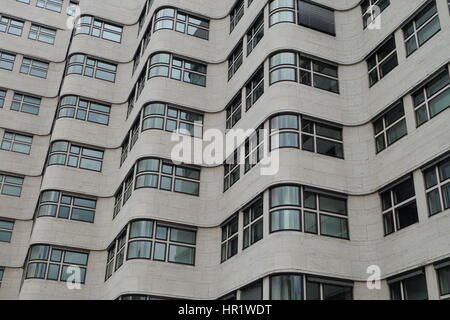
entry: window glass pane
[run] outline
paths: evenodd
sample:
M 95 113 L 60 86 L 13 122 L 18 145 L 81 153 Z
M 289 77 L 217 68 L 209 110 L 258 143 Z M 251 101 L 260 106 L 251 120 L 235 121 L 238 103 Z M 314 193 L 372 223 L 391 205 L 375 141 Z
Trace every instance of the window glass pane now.
M 440 202 L 439 190 L 437 189 L 435 189 L 427 194 L 427 199 L 429 211 L 430 216 L 442 211 L 440 210 L 442 210 Z
M 170 235 L 170 241 L 185 243 L 190 244 L 195 244 L 195 240 L 196 234 L 194 231 L 184 230 L 175 228 L 171 228 Z
M 262 300 L 262 290 L 263 292 L 262 285 L 262 281 L 258 281 L 254 283 L 241 289 L 241 300 Z
M 450 267 L 444 267 L 446 268 L 439 269 L 438 272 L 439 281 L 440 289 L 440 293 L 441 295 L 445 295 L 450 294 Z
M 148 258 L 150 258 L 152 241 L 133 241 L 128 244 L 127 257 L 127 259 L 142 258 L 150 259 Z
M 194 265 L 194 255 L 195 251 L 194 248 L 174 245 L 170 245 L 169 248 L 169 261 L 178 263 Z
M 157 242 L 155 242 L 154 253 L 153 259 L 156 260 L 165 261 L 166 257 L 166 244 Z
M 401 207 L 400 208 L 396 210 L 396 217 L 397 221 L 398 229 L 401 229 L 418 222 L 418 218 L 417 207 L 415 200 L 414 202 Z
M 36 245 L 32 247 L 30 254 L 30 260 L 46 260 L 48 259 L 49 251 L 49 246 L 45 245 Z
M 271 119 L 271 130 L 288 129 L 298 129 L 298 116 L 294 115 L 281 115 Z
M 302 277 L 299 275 L 279 275 L 271 277 L 271 299 L 276 300 L 302 300 Z
M 271 231 L 288 230 L 301 230 L 301 218 L 299 210 L 279 210 L 277 211 L 271 212 Z
M 425 275 L 424 276 L 423 274 L 418 276 L 404 280 L 405 300 L 424 300 L 428 299 L 427 287 Z
M 320 216 L 321 230 L 321 234 L 340 238 L 348 239 L 347 219 L 344 219 L 326 215 L 321 214 Z
M 331 197 L 327 195 L 319 194 L 319 206 L 320 210 L 345 215 L 347 214 L 346 204 L 346 200 L 337 198 Z
M 175 186 L 174 190 L 177 192 L 180 192 L 195 195 L 199 195 L 199 183 L 197 182 L 186 181 L 186 180 L 175 179 Z
M 87 262 L 88 256 L 86 253 L 82 253 L 70 251 L 65 251 L 64 260 L 65 263 L 76 264 L 83 265 L 87 265 Z
M 300 191 L 299 187 L 295 186 L 282 186 L 271 189 L 271 207 L 274 207 L 284 205 L 291 205 L 300 206 Z
M 352 288 L 348 287 L 339 286 L 326 284 L 323 284 L 323 300 L 352 300 Z
M 45 276 L 47 265 L 46 263 L 29 263 L 27 269 L 26 279 L 27 278 L 39 278 L 43 279 L 46 277 Z
M 153 221 L 142 220 L 140 221 L 135 221 L 131 223 L 129 238 L 152 238 L 153 236 Z
M 93 222 L 94 220 L 94 211 L 77 208 L 73 208 L 72 210 L 72 214 L 71 219 L 81 221 L 89 222 Z

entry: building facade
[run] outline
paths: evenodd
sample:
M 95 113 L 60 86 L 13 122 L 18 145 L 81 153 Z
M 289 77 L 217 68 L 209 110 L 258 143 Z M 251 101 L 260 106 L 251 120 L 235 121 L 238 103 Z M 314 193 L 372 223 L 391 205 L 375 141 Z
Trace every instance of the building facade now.
M 320 0 L 312 1 L 294 0 L 133 0 L 2 0 L 0 13 L 0 299 L 370 299 L 449 299 L 450 293 L 450 0 Z M 171 134 L 178 129 L 194 143 L 207 146 L 207 133 L 216 128 L 229 137 L 236 129 L 258 129 L 217 165 L 173 161 L 171 152 L 177 145 Z M 261 174 L 265 156 L 278 153 L 278 170 L 272 174 Z

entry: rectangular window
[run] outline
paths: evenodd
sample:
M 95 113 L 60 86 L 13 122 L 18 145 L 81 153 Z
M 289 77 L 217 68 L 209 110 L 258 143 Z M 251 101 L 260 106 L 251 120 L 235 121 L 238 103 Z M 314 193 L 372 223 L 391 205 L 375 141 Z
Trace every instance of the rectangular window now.
M 241 294 L 240 295 L 240 300 L 263 300 L 263 285 L 262 280 L 258 280 L 240 289 Z
M 259 67 L 259 68 L 247 83 L 245 86 L 246 96 L 246 111 L 248 111 L 264 93 L 264 67 L 263 65 Z
M 177 132 L 180 134 L 201 138 L 203 131 L 203 115 L 177 108 L 167 104 L 159 103 L 153 103 L 146 106 L 143 111 L 142 124 L 142 131 L 154 129 L 164 130 L 170 132 Z
M 221 246 L 221 263 L 229 259 L 233 256 L 237 254 L 238 250 L 238 216 L 236 215 L 231 218 L 221 227 L 222 231 Z
M 24 183 L 24 178 L 20 177 L 2 174 L 0 172 L 0 190 L 2 195 L 5 195 L 19 197 L 21 196 L 23 181 Z
M 423 9 L 407 24 L 403 27 L 403 31 L 405 42 L 407 57 L 414 52 L 438 32 L 441 30 L 437 8 L 434 0 Z
M 119 213 L 122 206 L 123 189 L 122 184 L 116 193 L 115 196 L 115 201 L 114 208 L 113 219 Z
M 263 199 L 259 198 L 243 212 L 243 249 L 245 249 L 263 238 Z
M 271 150 L 282 148 L 299 148 L 300 144 L 303 150 L 343 159 L 344 157 L 342 127 L 337 125 L 322 123 L 316 120 L 311 119 L 293 114 L 281 114 L 271 118 L 270 123 Z
M 198 196 L 200 189 L 200 170 L 192 167 L 175 165 L 167 161 L 154 158 L 140 159 L 137 164 L 135 188 L 157 188 L 168 191 L 183 193 L 190 195 Z
M 208 40 L 209 36 L 209 28 L 210 24 L 209 20 L 183 12 L 177 9 L 173 8 L 164 8 L 157 11 L 155 15 L 154 32 L 158 30 L 165 29 L 174 30 L 181 33 L 190 35 L 199 38 L 203 39 Z
M 93 17 L 91 16 L 82 16 L 80 19 L 79 24 L 75 30 L 75 35 L 80 34 L 85 34 L 119 43 L 121 42 L 123 28 L 120 26 L 114 25 Z
M 347 200 L 343 196 L 334 194 L 322 193 L 307 187 L 292 185 L 273 187 L 270 191 L 270 232 L 288 230 L 303 231 L 309 233 L 344 239 L 349 239 L 347 204 Z
M 430 168 L 426 169 L 423 173 L 425 181 L 425 185 L 429 215 L 431 216 L 439 213 L 450 208 L 450 158 L 441 161 L 437 164 Z
M 403 137 L 407 135 L 407 128 L 403 102 L 399 101 L 392 107 L 388 108 L 388 111 L 386 112 L 374 121 L 373 122 L 375 137 L 376 152 L 378 153 L 382 151 Z
M 390 290 L 391 296 L 391 300 L 428 300 L 428 296 L 426 279 L 425 274 L 423 269 L 419 269 L 421 270 L 411 272 L 390 278 L 388 279 L 388 283 Z
M 444 70 L 419 89 L 415 91 L 412 95 L 416 118 L 416 125 L 419 126 L 426 122 L 450 107 L 450 79 L 448 70 Z
M 380 192 L 380 195 L 382 207 L 384 230 L 385 236 L 398 231 L 418 222 L 418 215 L 413 177 L 409 177 L 409 176 L 399 182 L 394 186 Z
M 56 29 L 54 29 L 35 24 L 32 24 L 31 27 L 28 38 L 30 39 L 39 41 L 50 44 L 54 44 L 56 35 Z
M 242 65 L 243 59 L 243 42 L 241 39 L 238 44 L 231 54 L 228 59 L 228 80 L 230 80 L 240 67 Z
M 49 63 L 29 58 L 25 57 L 24 57 L 22 61 L 22 64 L 20 69 L 20 73 L 22 73 L 46 79 L 49 67 Z
M 230 14 L 230 33 L 233 31 L 236 26 L 243 16 L 244 14 L 244 0 L 237 0 L 237 1 L 231 10 L 229 16 Z
M 100 60 L 94 59 L 84 55 L 79 54 L 75 54 L 70 57 L 66 73 L 66 75 L 72 74 L 76 74 L 83 75 L 89 77 L 94 77 L 97 79 L 103 80 L 111 82 L 115 82 L 116 75 L 117 69 L 117 65 L 105 62 Z
M 250 170 L 260 162 L 264 156 L 264 141 L 265 137 L 264 136 L 263 125 L 260 125 L 245 141 L 245 161 L 244 172 L 246 173 Z
M 23 29 L 24 25 L 24 21 L 15 19 L 0 15 L 0 32 L 3 32 L 14 35 L 21 37 Z
M 237 148 L 226 160 L 224 164 L 224 192 L 226 191 L 237 182 L 240 178 L 240 148 Z
M 145 87 L 146 75 L 147 69 L 147 65 L 145 65 L 140 74 L 137 80 L 136 85 L 137 90 L 136 93 L 136 101 L 140 96 Z
M 238 93 L 232 101 L 226 108 L 226 130 L 230 129 L 241 119 L 242 115 L 242 93 L 240 90 Z
M 36 6 L 40 8 L 44 8 L 49 10 L 57 12 L 61 12 L 64 0 L 37 0 Z
M 361 7 L 363 18 L 363 27 L 365 28 L 376 19 L 378 15 L 382 13 L 390 4 L 390 0 L 365 0 L 361 2 Z
M 138 49 L 137 49 L 133 58 L 133 66 L 132 73 L 133 75 L 136 69 L 139 65 L 141 56 L 141 45 L 139 45 Z
M 247 57 L 253 51 L 260 41 L 264 36 L 264 15 L 262 12 L 256 19 L 255 21 L 247 32 L 246 37 L 247 35 Z
M 57 141 L 52 143 L 49 154 L 48 162 L 47 166 L 54 165 L 62 165 L 77 168 L 101 172 L 102 168 L 103 159 L 104 151 L 90 148 L 74 144 L 70 142 L 64 141 Z
M 313 58 L 304 56 L 295 52 L 285 52 L 280 52 L 273 55 L 269 58 L 270 74 L 270 85 L 282 81 L 293 81 L 305 85 L 328 91 L 335 93 L 339 93 L 338 68 L 336 65 L 317 60 Z
M 108 125 L 111 107 L 110 105 L 99 103 L 82 98 L 78 96 L 65 96 L 61 98 L 60 103 L 58 109 L 57 118 L 69 118 L 96 123 L 104 125 Z
M 353 282 L 347 280 L 323 278 L 314 276 L 299 274 L 282 274 L 278 275 L 270 276 L 270 287 L 271 291 L 270 296 L 272 300 L 353 300 Z
M 450 262 L 449 260 L 446 260 L 435 263 L 434 265 L 437 275 L 439 284 L 440 294 L 442 296 L 449 295 L 450 293 Z
M 1 287 L 1 286 L 3 278 L 4 272 L 4 268 L 0 268 L 0 289 Z
M 295 23 L 322 32 L 335 36 L 335 19 L 333 10 L 307 1 L 299 0 L 271 0 L 269 9 L 270 19 L 270 26 L 280 23 Z
M 2 220 L 0 220 L 0 242 L 5 242 L 7 243 L 11 242 L 12 233 L 14 226 L 14 222 L 10 221 Z M 1 282 L 1 278 L 0 280 Z
M 3 52 L 0 51 L 0 69 L 4 69 L 10 71 L 14 70 L 13 69 L 14 64 L 16 56 L 14 54 L 10 54 Z
M 25 275 L 25 279 L 43 279 L 57 281 L 68 281 L 70 276 L 75 272 L 76 267 L 79 271 L 81 284 L 85 284 L 85 280 L 88 261 L 88 253 L 63 249 L 55 246 L 45 245 L 32 245 L 29 251 Z
M 156 53 L 150 59 L 148 79 L 155 77 L 167 77 L 176 80 L 182 81 L 196 85 L 202 86 L 206 86 L 207 65 L 182 58 L 174 56 L 168 53 Z
M 373 53 L 369 57 L 366 61 L 368 66 L 369 86 L 371 87 L 393 70 L 398 64 L 398 60 L 397 56 L 395 39 L 392 34 L 384 44 Z
M 60 191 L 43 191 L 40 197 L 38 209 L 37 213 L 37 217 L 57 217 L 63 219 L 67 219 L 85 222 L 94 222 L 95 210 L 97 201 L 94 199 L 76 196 L 64 193 Z
M 0 90 L 0 108 L 3 108 L 5 100 L 6 92 L 6 90 Z
M 5 131 L 4 134 L 1 146 L 1 150 L 16 152 L 26 154 L 30 154 L 33 138 L 34 137 L 26 135 L 18 134 L 13 132 Z
M 14 93 L 13 98 L 10 109 L 16 111 L 38 115 L 39 113 L 40 106 L 41 102 L 41 98 L 27 95 L 15 92 Z

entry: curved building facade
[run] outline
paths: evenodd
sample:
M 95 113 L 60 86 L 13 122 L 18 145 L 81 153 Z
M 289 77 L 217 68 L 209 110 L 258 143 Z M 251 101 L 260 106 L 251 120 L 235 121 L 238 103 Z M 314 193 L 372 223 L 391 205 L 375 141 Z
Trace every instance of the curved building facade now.
M 0 299 L 308 299 L 330 300 L 445 299 L 450 297 L 450 2 L 446 0 L 312 0 L 216 0 L 132 0 L 3 0 L 0 19 Z M 172 153 L 180 144 L 174 139 L 175 131 L 192 144 L 207 149 L 216 131 L 228 139 L 237 131 L 256 130 L 214 164 L 196 159 L 176 162 Z M 276 159 L 276 171 L 264 173 L 267 158 Z

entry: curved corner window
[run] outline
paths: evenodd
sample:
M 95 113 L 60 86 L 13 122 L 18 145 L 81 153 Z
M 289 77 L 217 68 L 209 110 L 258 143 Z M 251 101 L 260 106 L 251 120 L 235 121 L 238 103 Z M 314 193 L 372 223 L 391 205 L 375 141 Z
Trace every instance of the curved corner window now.
M 62 165 L 77 168 L 101 172 L 103 160 L 104 151 L 73 144 L 73 143 L 66 141 L 57 141 L 52 143 L 49 154 L 48 161 L 48 166 L 53 165 Z
M 111 106 L 109 105 L 99 103 L 84 99 L 78 96 L 65 96 L 61 98 L 61 100 L 58 109 L 57 118 L 73 118 L 79 120 L 97 123 L 99 124 L 108 125 L 109 121 L 109 117 Z
M 94 37 L 100 38 L 120 43 L 122 38 L 122 34 L 123 28 L 120 26 L 114 25 L 93 17 L 84 15 L 80 17 L 78 24 L 75 30 L 75 35 L 81 34 L 85 34 L 90 35 Z
M 157 11 L 155 15 L 154 24 L 154 32 L 163 29 L 174 30 L 178 32 L 186 34 L 199 38 L 203 39 L 208 40 L 209 36 L 209 20 L 183 12 L 177 9 L 173 8 L 164 8 Z
M 115 82 L 117 69 L 117 65 L 91 58 L 85 55 L 79 54 L 75 54 L 70 56 L 67 68 L 66 75 L 72 74 L 76 74 L 83 75 L 89 77 L 112 82 Z

